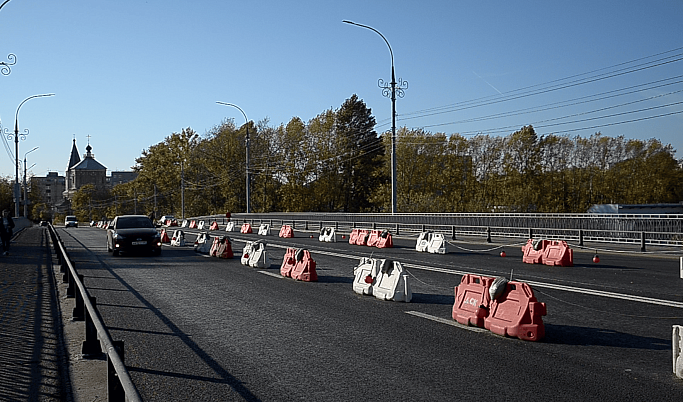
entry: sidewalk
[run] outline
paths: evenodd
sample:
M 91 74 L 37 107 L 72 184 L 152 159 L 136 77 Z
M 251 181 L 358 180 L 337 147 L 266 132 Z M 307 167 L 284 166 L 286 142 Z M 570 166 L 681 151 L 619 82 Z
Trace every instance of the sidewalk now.
M 62 331 L 62 321 L 55 283 L 51 268 L 51 255 L 48 248 L 49 236 L 46 228 L 37 226 L 25 228 L 15 235 L 8 256 L 0 256 L 0 400 L 25 401 L 59 401 L 72 400 L 67 356 Z

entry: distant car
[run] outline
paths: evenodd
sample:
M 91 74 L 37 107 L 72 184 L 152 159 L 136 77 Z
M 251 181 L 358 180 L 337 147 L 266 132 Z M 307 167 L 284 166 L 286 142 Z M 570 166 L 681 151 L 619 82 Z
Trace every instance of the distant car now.
M 141 215 L 122 215 L 114 218 L 107 230 L 107 237 L 106 244 L 108 252 L 112 252 L 115 257 L 122 252 L 126 253 L 131 252 L 150 252 L 154 255 L 161 255 L 161 235 L 156 229 L 152 221 L 147 216 Z
M 48 226 L 48 222 L 44 220 L 40 221 L 40 226 Z
M 76 216 L 66 216 L 65 221 L 65 227 L 78 227 L 78 220 Z

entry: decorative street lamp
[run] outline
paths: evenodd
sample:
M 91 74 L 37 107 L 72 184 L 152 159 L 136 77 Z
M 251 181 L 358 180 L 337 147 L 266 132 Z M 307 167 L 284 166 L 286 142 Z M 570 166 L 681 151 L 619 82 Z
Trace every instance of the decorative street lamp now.
M 27 155 L 32 152 L 38 149 L 39 147 L 37 146 L 25 153 L 24 162 L 24 175 L 23 179 L 24 195 L 24 217 L 28 217 L 27 206 L 28 208 L 27 187 L 26 178 L 27 176 Z M 29 169 L 35 166 L 35 162 Z
M 250 213 L 250 171 L 249 173 L 250 165 L 250 156 L 249 158 L 250 143 L 248 127 L 248 120 L 246 115 L 244 111 L 238 106 L 234 104 L 219 101 L 215 102 L 222 105 L 231 106 L 237 108 L 243 115 L 245 119 L 246 133 L 246 213 Z
M 10 53 L 8 56 L 8 62 L 2 61 L 4 62 L 0 62 L 0 67 L 1 65 L 0 72 L 1 74 L 6 76 L 10 74 L 11 70 L 10 66 L 16 64 L 16 57 L 14 54 Z M 1 9 L 11 0 L 6 0 L 1 4 L 0 5 L 0 9 Z
M 19 181 L 19 162 L 18 157 L 19 153 L 18 149 L 19 135 L 23 141 L 29 133 L 29 129 L 24 129 L 23 133 L 19 134 L 18 121 L 18 114 L 22 105 L 29 100 L 34 98 L 54 96 L 56 94 L 50 93 L 52 94 L 43 94 L 30 96 L 21 102 L 18 107 L 15 116 L 15 124 L 14 133 L 10 132 L 7 128 L 4 129 L 4 133 L 10 141 L 14 137 L 15 147 L 15 183 L 13 193 L 14 193 L 15 209 L 15 217 L 19 217 L 20 186 Z
M 387 39 L 376 29 L 366 25 L 360 24 L 346 20 L 341 22 L 372 30 L 381 36 L 389 48 L 391 59 L 391 82 L 387 84 L 383 79 L 378 79 L 378 85 L 382 90 L 383 96 L 390 97 L 392 104 L 392 128 L 391 147 L 392 145 L 391 158 L 392 181 L 391 186 L 392 192 L 391 209 L 392 215 L 397 211 L 397 196 L 396 151 L 396 123 L 395 119 L 396 115 L 396 96 L 403 98 L 405 94 L 404 90 L 408 88 L 408 82 L 399 78 L 399 83 L 396 82 L 394 68 L 394 58 L 392 49 Z

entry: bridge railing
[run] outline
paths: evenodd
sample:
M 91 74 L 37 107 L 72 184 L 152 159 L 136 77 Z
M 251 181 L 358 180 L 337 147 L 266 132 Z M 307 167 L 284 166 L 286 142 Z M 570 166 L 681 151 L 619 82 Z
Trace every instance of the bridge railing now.
M 268 223 L 275 227 L 284 224 L 291 224 L 295 229 L 314 231 L 326 226 L 336 227 L 339 231 L 349 231 L 354 228 L 367 228 L 386 229 L 397 235 L 416 236 L 423 231 L 440 232 L 449 235 L 454 239 L 458 237 L 481 237 L 491 242 L 493 238 L 513 238 L 518 239 L 537 238 L 558 239 L 577 241 L 582 246 L 584 241 L 612 243 L 627 243 L 640 244 L 642 250 L 648 245 L 683 246 L 683 214 L 654 215 L 574 214 L 476 214 L 472 213 L 452 214 L 441 213 L 429 214 L 378 214 L 314 213 L 254 213 L 248 214 L 238 213 L 232 214 L 232 220 L 239 222 L 248 222 L 254 225 Z M 214 215 L 193 218 L 226 223 L 226 219 L 224 215 Z
M 107 401 L 138 402 L 142 400 L 124 364 L 124 348 L 123 341 L 112 341 L 107 329 L 104 325 L 96 306 L 96 298 L 90 296 L 84 284 L 84 276 L 78 274 L 59 235 L 50 223 L 48 228 L 59 263 L 64 283 L 68 283 L 67 298 L 75 298 L 75 307 L 73 311 L 73 321 L 85 321 L 85 340 L 82 345 L 82 354 L 86 357 L 95 357 L 101 355 L 103 346 L 107 357 Z

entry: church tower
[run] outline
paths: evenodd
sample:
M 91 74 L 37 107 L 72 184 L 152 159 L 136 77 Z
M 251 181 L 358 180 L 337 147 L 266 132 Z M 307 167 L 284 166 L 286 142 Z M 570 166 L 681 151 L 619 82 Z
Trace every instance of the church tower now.
M 70 165 L 66 173 L 66 183 L 65 198 L 72 199 L 74 193 L 83 186 L 88 184 L 92 184 L 96 191 L 103 191 L 106 187 L 106 167 L 95 160 L 94 156 L 91 152 L 92 148 L 88 142 L 86 149 L 86 153 L 81 161 L 78 155 L 74 140 L 71 156 L 69 163 Z

